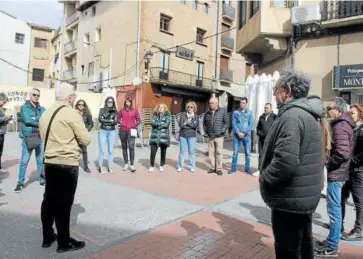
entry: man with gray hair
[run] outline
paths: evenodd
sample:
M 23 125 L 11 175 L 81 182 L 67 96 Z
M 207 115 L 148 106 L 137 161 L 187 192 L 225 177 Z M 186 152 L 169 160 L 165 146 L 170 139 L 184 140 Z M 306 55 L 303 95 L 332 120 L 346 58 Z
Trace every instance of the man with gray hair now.
M 334 257 L 338 257 L 338 247 L 341 234 L 344 230 L 342 225 L 342 208 L 341 204 L 342 200 L 342 188 L 345 182 L 349 180 L 349 162 L 352 155 L 353 147 L 353 130 L 355 126 L 355 122 L 349 113 L 346 102 L 341 97 L 336 97 L 331 99 L 326 108 L 328 117 L 331 119 L 332 143 L 332 148 L 330 152 L 330 156 L 326 164 L 328 180 L 327 189 L 327 207 L 330 220 L 330 232 L 326 240 L 322 242 L 317 242 L 315 250 L 315 256 Z
M 7 129 L 8 122 L 12 120 L 12 115 L 8 116 L 5 113 L 3 106 L 7 103 L 8 99 L 7 95 L 4 93 L 0 93 L 0 170 L 2 170 L 2 159 L 1 161 L 3 151 L 5 136 Z
M 42 247 L 46 248 L 51 246 L 57 238 L 58 244 L 57 252 L 60 253 L 81 249 L 85 246 L 85 242 L 76 240 L 70 236 L 70 215 L 78 180 L 79 161 L 81 152 L 80 145 L 87 146 L 90 142 L 90 136 L 81 116 L 79 112 L 73 108 L 76 96 L 73 86 L 63 82 L 56 93 L 56 103 L 44 113 L 40 121 L 40 134 L 44 142 L 44 155 L 45 177 L 46 183 L 44 196 L 41 208 L 41 218 L 43 229 L 43 242 Z M 53 225 L 54 221 L 57 229 L 57 235 L 54 234 Z
M 205 113 L 204 118 L 204 125 L 205 131 L 209 138 L 209 157 L 211 161 L 211 167 L 208 173 L 215 173 L 220 176 L 223 175 L 222 168 L 222 153 L 224 140 L 224 136 L 229 126 L 228 123 L 228 116 L 225 109 L 218 106 L 218 98 L 212 97 L 209 101 L 210 109 Z
M 320 99 L 307 97 L 311 84 L 310 78 L 291 70 L 285 70 L 276 84 L 273 91 L 279 110 L 276 120 L 267 134 L 259 166 L 260 174 L 260 191 L 263 199 L 272 211 L 272 227 L 275 240 L 275 253 L 277 259 L 298 258 L 313 259 L 312 215 L 316 209 L 320 199 L 323 165 L 323 152 L 324 146 L 320 121 L 323 115 L 323 105 Z

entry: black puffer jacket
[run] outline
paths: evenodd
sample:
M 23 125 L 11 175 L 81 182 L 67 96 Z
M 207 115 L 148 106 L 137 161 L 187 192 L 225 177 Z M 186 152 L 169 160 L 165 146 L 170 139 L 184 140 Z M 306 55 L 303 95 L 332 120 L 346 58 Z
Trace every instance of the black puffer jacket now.
M 352 157 L 350 163 L 350 168 L 351 173 L 363 172 L 363 124 L 359 126 L 354 130 L 354 145 Z
M 197 133 L 197 130 L 199 122 L 199 116 L 195 114 L 193 118 L 188 119 L 187 114 L 186 112 L 185 112 L 181 114 L 179 121 L 180 133 L 180 137 L 187 138 L 196 137 Z
M 268 132 L 272 126 L 276 118 L 276 115 L 273 113 L 270 114 L 267 120 L 266 119 L 266 115 L 265 113 L 260 116 L 257 127 L 256 126 L 257 131 L 257 135 L 261 138 L 265 138 L 266 137 Z
M 314 212 L 320 200 L 321 185 L 324 162 L 323 161 L 324 145 L 321 127 L 319 120 L 322 116 L 323 112 L 323 103 L 318 99 L 311 99 L 301 98 L 288 103 L 281 106 L 275 122 L 267 135 L 265 142 L 265 147 L 262 154 L 260 169 L 260 190 L 263 199 L 270 208 L 294 213 L 305 214 Z
M 101 108 L 99 114 L 99 121 L 101 124 L 100 129 L 104 130 L 109 131 L 115 130 L 115 127 L 117 123 L 117 110 L 114 108 L 109 109 Z
M 229 126 L 228 123 L 228 115 L 225 109 L 223 108 L 218 108 L 214 113 L 210 110 L 207 111 L 204 116 L 204 125 L 205 131 L 209 138 L 212 139 L 219 137 L 223 137 L 225 134 Z

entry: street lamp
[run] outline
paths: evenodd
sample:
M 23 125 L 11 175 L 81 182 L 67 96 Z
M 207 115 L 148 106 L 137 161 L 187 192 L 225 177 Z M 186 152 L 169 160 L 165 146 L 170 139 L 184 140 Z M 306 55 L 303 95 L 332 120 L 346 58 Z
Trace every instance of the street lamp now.
M 144 56 L 145 64 L 145 73 L 147 76 L 147 81 L 149 81 L 149 65 L 151 61 L 152 57 L 153 59 L 153 54 L 151 50 L 147 50 Z

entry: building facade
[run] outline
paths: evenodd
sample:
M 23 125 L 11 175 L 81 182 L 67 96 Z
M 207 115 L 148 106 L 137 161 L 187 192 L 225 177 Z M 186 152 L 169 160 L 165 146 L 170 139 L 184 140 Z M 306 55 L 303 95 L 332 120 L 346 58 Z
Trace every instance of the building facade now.
M 51 56 L 52 49 L 51 40 L 54 34 L 54 30 L 48 27 L 30 23 L 29 24 L 31 31 L 30 51 L 29 68 L 30 72 L 28 76 L 28 86 L 37 88 L 44 87 L 51 87 L 52 80 L 48 79 L 52 76 L 50 72 L 52 61 L 52 54 Z
M 53 36 L 51 40 L 51 56 L 50 73 L 50 77 L 54 80 L 50 80 L 50 88 L 54 88 L 58 85 L 61 78 L 60 73 L 61 75 L 61 62 L 62 60 L 60 56 L 61 56 L 62 47 L 61 40 L 61 33 L 60 28 L 55 31 Z
M 271 74 L 275 71 L 281 71 L 284 67 L 294 65 L 297 70 L 312 76 L 312 88 L 310 94 L 318 95 L 325 101 L 334 96 L 341 96 L 349 103 L 363 103 L 363 1 L 337 1 L 333 0 L 317 1 L 302 1 L 239 1 L 237 43 L 237 52 L 243 55 L 247 61 L 255 66 L 257 73 Z M 294 26 L 291 23 L 292 7 L 300 7 L 303 12 L 318 13 L 321 19 Z
M 234 93 L 242 97 L 245 78 L 245 62 L 243 57 L 235 52 L 234 34 L 236 2 L 222 1 L 112 1 L 59 1 L 64 3 L 64 15 L 61 40 L 63 43 L 61 77 L 71 83 L 80 91 L 100 91 L 104 88 L 111 87 L 119 87 L 120 105 L 125 95 L 134 95 L 140 108 L 153 108 L 157 103 L 165 102 L 174 114 L 184 110 L 185 102 L 190 99 L 195 100 L 201 106 L 201 112 L 206 109 L 206 103 L 212 94 L 220 95 L 225 91 L 229 97 Z M 144 57 L 148 50 L 153 53 L 146 70 Z M 136 77 L 143 79 L 142 87 L 133 87 L 133 82 Z
M 0 57 L 5 60 L 13 64 L 15 64 L 19 67 L 17 68 L 0 60 L 0 85 L 27 86 L 28 74 L 26 71 L 28 68 L 30 54 L 31 28 L 27 23 L 15 17 L 0 10 Z M 19 68 L 25 70 L 25 71 L 20 70 Z

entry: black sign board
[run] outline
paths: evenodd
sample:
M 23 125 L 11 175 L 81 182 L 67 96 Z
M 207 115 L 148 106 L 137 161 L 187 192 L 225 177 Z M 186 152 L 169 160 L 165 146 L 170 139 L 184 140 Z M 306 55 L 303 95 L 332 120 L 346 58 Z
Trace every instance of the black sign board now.
M 192 61 L 194 57 L 194 51 L 183 47 L 177 47 L 176 56 L 182 58 L 189 60 L 191 60 Z
M 341 90 L 348 89 L 358 89 L 363 88 L 363 64 L 358 64 L 360 65 L 350 65 L 336 66 L 334 67 L 333 80 L 333 89 L 337 89 Z

